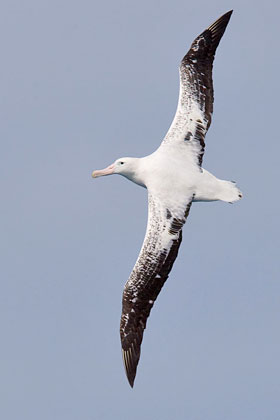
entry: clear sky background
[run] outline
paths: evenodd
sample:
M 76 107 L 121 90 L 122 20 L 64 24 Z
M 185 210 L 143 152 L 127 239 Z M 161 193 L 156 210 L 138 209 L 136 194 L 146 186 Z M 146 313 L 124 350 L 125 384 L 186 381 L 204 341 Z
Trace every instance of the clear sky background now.
M 155 420 L 280 420 L 280 378 L 279 181 L 279 5 L 277 1 L 209 0 L 135 1 L 11 0 L 1 4 L 0 21 L 1 64 L 0 69 L 1 196 L 0 387 L 0 417 L 4 420 Z M 91 180 L 91 170 L 105 167 L 120 156 L 146 156 L 158 147 L 173 118 L 178 98 L 178 65 L 194 38 L 222 14 L 233 8 L 234 13 L 218 49 L 214 66 L 215 105 L 212 125 L 207 136 L 204 167 L 222 179 L 236 180 L 245 198 L 234 205 L 223 203 L 195 203 L 183 231 L 184 240 L 172 272 L 153 309 L 145 335 L 134 390 L 129 387 L 122 364 L 119 335 L 122 290 L 137 257 L 145 233 L 147 212 L 146 191 L 118 176 Z

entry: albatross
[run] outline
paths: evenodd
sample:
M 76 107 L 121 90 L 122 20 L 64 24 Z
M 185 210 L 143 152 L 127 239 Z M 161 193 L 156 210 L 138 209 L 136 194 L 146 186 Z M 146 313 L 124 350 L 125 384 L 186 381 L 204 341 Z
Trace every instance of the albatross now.
M 144 330 L 151 310 L 157 297 L 168 277 L 178 253 L 182 238 L 182 229 L 189 214 L 192 203 L 198 201 L 222 201 L 232 203 L 241 199 L 242 194 L 234 182 L 219 179 L 201 167 L 205 146 L 205 136 L 210 125 L 213 108 L 213 91 L 212 70 L 215 53 L 232 14 L 232 9 L 219 18 L 195 39 L 180 65 L 180 90 L 178 104 L 174 119 L 165 137 L 157 150 L 150 155 L 140 158 L 126 157 L 118 159 L 105 169 L 92 171 L 92 178 L 114 174 L 119 174 L 148 190 L 148 219 L 145 237 L 139 256 L 124 288 L 122 302 L 122 312 L 120 324 L 120 334 L 124 366 L 129 384 L 133 388 L 140 353 Z

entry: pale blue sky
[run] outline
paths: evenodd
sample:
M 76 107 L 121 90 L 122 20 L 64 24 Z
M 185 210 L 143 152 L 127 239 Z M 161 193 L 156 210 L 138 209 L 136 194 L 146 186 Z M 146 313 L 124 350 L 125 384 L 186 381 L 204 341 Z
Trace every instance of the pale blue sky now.
M 275 1 L 212 0 L 190 1 L 72 1 L 13 0 L 2 3 L 0 17 L 1 62 L 0 71 L 1 194 L 0 393 L 0 418 L 7 420 L 138 420 L 142 419 L 179 420 L 278 420 L 280 411 L 279 264 L 279 66 L 279 3 Z M 143 156 L 155 150 L 168 129 L 176 109 L 178 93 L 178 65 L 193 39 L 218 17 L 233 7 L 234 13 L 217 52 L 214 68 L 215 105 L 212 125 L 206 139 L 205 167 L 219 177 L 236 180 L 245 198 L 234 205 L 219 203 L 194 203 L 183 233 L 184 240 L 172 272 L 153 309 L 144 338 L 141 357 L 134 389 L 130 390 L 122 365 L 119 337 L 119 324 L 122 290 L 137 257 L 145 232 L 147 210 L 146 191 L 118 176 L 94 180 L 90 176 L 92 170 L 106 166 L 120 156 Z

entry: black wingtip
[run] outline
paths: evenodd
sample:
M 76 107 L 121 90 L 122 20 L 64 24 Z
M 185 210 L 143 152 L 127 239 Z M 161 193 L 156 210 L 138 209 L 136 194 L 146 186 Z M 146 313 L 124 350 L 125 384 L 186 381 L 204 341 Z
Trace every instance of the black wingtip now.
M 216 49 L 223 35 L 231 17 L 233 10 L 230 10 L 219 18 L 212 24 L 206 29 L 211 32 L 212 36 L 213 47 Z
M 134 379 L 136 378 L 132 378 L 130 379 L 128 378 L 129 385 L 130 385 L 133 390 L 134 383 Z
M 193 42 L 190 49 L 182 61 L 183 66 L 190 58 L 193 64 L 193 59 L 198 60 L 205 65 L 205 59 L 210 60 L 210 62 L 213 62 L 215 56 L 216 50 L 225 31 L 231 16 L 234 10 L 230 10 L 220 17 L 198 36 Z
M 230 19 L 233 12 L 233 10 L 231 10 L 225 13 L 221 16 L 212 24 L 207 28 L 210 29 L 211 27 L 216 25 L 222 23 L 226 26 L 228 23 Z
M 137 358 L 135 360 L 133 356 L 132 358 L 133 345 L 129 350 L 126 350 L 122 349 L 122 351 L 123 361 L 127 378 L 131 388 L 133 388 L 136 375 L 137 367 L 139 361 L 139 357 L 135 357 Z

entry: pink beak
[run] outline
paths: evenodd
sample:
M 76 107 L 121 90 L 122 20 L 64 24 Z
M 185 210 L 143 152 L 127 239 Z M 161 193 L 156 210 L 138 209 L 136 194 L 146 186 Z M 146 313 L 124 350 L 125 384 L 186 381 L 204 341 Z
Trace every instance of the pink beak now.
M 102 176 L 110 175 L 114 173 L 114 170 L 115 166 L 116 165 L 112 164 L 111 165 L 104 169 L 100 170 L 96 170 L 92 172 L 92 177 L 94 178 Z

